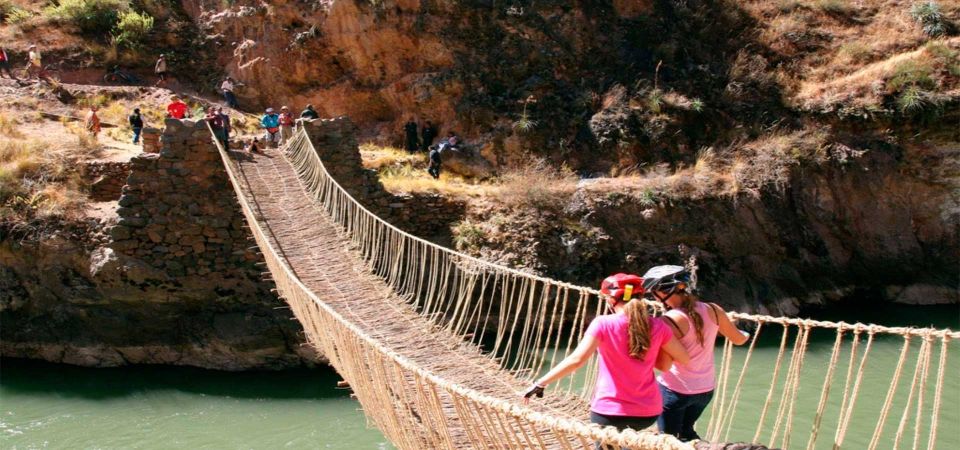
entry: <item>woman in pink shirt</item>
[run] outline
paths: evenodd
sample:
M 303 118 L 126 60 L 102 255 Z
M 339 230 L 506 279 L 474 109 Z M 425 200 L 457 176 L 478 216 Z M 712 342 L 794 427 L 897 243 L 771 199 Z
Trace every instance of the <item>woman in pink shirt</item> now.
M 690 274 L 683 266 L 656 266 L 643 275 L 643 289 L 651 296 L 662 302 L 667 310 L 663 317 L 670 326 L 673 336 L 677 338 L 689 355 L 689 361 L 671 365 L 666 355 L 662 355 L 657 368 L 665 369 L 657 379 L 663 399 L 663 411 L 657 422 L 661 432 L 673 435 L 683 441 L 701 439 L 694 429 L 695 423 L 711 400 L 715 386 L 714 347 L 718 332 L 737 346 L 748 341 L 749 333 L 738 330 L 721 307 L 712 303 L 704 303 L 689 292 Z
M 545 386 L 572 373 L 588 361 L 595 352 L 599 352 L 597 377 L 591 407 L 591 421 L 604 426 L 613 426 L 620 430 L 628 427 L 638 430 L 644 429 L 654 424 L 662 409 L 660 392 L 654 379 L 654 366 L 662 351 L 667 353 L 673 361 L 682 363 L 690 358 L 663 320 L 649 317 L 643 298 L 642 279 L 635 275 L 619 273 L 605 279 L 601 286 L 601 293 L 614 313 L 595 317 L 576 349 L 560 363 L 532 385 L 524 394 L 525 402 L 533 395 L 542 397 Z

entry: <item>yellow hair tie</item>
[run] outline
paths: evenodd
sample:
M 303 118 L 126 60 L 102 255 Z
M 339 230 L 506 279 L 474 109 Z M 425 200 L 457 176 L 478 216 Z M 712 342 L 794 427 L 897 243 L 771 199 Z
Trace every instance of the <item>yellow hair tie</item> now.
M 623 301 L 626 302 L 630 301 L 632 295 L 633 289 L 633 285 L 626 285 L 625 288 L 623 297 Z

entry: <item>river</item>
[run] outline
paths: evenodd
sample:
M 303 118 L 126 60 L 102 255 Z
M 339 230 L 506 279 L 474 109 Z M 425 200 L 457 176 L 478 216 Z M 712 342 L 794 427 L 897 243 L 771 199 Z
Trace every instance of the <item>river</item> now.
M 0 448 L 7 449 L 156 449 L 179 448 L 204 449 L 379 449 L 392 447 L 376 429 L 368 428 L 358 404 L 349 397 L 349 391 L 335 388 L 339 377 L 330 369 L 234 373 L 175 367 L 137 367 L 110 369 L 93 369 L 8 359 L 0 367 Z M 853 305 L 842 309 L 813 313 L 819 318 L 850 321 L 854 318 L 889 325 L 910 325 L 960 329 L 960 310 L 957 306 L 864 308 Z M 937 449 L 950 450 L 960 448 L 960 376 L 960 355 L 955 344 L 949 360 Z M 867 378 L 858 409 L 876 410 L 882 402 L 890 377 Z M 895 365 L 902 340 L 881 338 L 873 348 L 870 366 L 882 367 Z M 741 402 L 762 404 L 770 374 L 760 370 L 749 375 Z M 818 368 L 828 360 L 832 342 L 830 335 L 813 336 L 805 367 Z M 752 367 L 767 367 L 776 359 L 778 334 L 770 333 L 755 353 Z M 855 416 L 845 448 L 864 448 L 874 429 L 856 423 Z M 756 419 L 746 412 L 736 421 L 731 438 L 751 439 Z M 815 410 L 819 389 L 801 392 L 801 411 Z M 817 448 L 827 448 L 834 432 L 826 425 Z M 902 408 L 895 409 L 886 428 L 895 432 Z M 795 432 L 805 434 L 810 419 L 797 421 Z

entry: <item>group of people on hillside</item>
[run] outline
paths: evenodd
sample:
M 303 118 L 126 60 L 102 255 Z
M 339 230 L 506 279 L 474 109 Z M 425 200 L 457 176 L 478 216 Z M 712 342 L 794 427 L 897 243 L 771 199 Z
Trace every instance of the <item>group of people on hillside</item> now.
M 49 79 L 47 71 L 43 68 L 42 56 L 36 45 L 29 45 L 25 70 L 28 81 L 31 77 L 35 77 L 39 80 Z M 13 67 L 11 58 L 4 47 L 0 47 L 0 77 L 6 76 L 18 82 L 21 81 L 13 71 Z
M 408 122 L 404 125 L 405 143 L 405 149 L 410 152 L 423 151 L 428 151 L 434 140 L 438 135 L 439 132 L 436 126 L 428 119 L 421 128 L 417 123 L 415 119 L 411 117 Z M 418 137 L 418 128 L 421 134 Z
M 260 123 L 265 132 L 264 137 L 264 145 L 271 146 L 279 146 L 284 144 L 290 140 L 293 136 L 294 128 L 296 124 L 296 119 L 287 106 L 281 106 L 279 114 L 272 108 L 267 108 L 261 118 Z M 298 118 L 312 120 L 320 117 L 312 104 L 308 104 L 300 114 Z
M 701 439 L 693 427 L 712 398 L 715 386 L 714 348 L 717 336 L 721 335 L 735 345 L 741 345 L 748 341 L 750 334 L 738 329 L 719 305 L 703 301 L 691 292 L 691 273 L 683 266 L 656 266 L 641 276 L 619 273 L 604 279 L 599 289 L 610 314 L 598 316 L 591 322 L 576 349 L 561 362 L 533 383 L 522 395 L 525 403 L 532 397 L 543 397 L 546 386 L 574 372 L 588 361 L 595 353 L 599 353 L 596 380 L 590 411 L 591 421 L 600 425 L 641 430 L 657 424 L 661 432 L 673 435 L 683 441 Z M 666 311 L 662 317 L 650 317 L 644 298 L 660 302 Z M 661 373 L 656 377 L 654 369 Z

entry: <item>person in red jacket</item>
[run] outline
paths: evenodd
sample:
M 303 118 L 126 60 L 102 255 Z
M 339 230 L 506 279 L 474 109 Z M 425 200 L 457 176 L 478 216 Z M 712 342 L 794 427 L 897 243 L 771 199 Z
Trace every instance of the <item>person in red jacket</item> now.
M 3 73 L 6 72 L 7 76 L 14 80 L 19 81 L 19 79 L 12 73 L 10 60 L 8 55 L 4 48 L 0 47 L 0 77 L 2 77 Z
M 167 112 L 169 117 L 177 119 L 182 119 L 185 117 L 189 117 L 188 107 L 178 96 L 173 96 L 170 103 L 167 107 Z
M 295 120 L 288 107 L 286 106 L 282 106 L 279 118 L 280 130 L 280 145 L 282 145 L 289 141 L 293 136 L 293 128 L 295 124 Z

